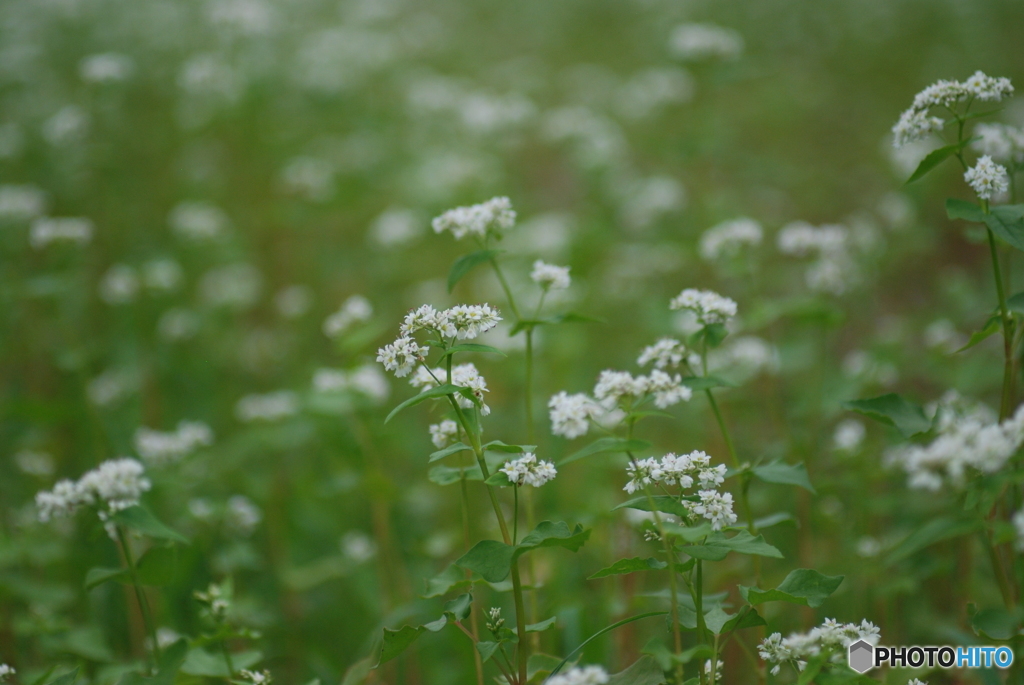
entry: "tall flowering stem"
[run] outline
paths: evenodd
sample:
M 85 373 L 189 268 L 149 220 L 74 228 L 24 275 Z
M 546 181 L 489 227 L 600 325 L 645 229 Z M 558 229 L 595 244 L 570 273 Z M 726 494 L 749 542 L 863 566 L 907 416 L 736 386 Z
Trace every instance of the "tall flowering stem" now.
M 147 632 L 152 644 L 153 663 L 158 663 L 160 659 L 160 650 L 154 623 L 149 604 L 142 587 L 137 568 L 127 537 L 122 526 L 115 525 L 116 535 L 122 549 L 126 564 Z

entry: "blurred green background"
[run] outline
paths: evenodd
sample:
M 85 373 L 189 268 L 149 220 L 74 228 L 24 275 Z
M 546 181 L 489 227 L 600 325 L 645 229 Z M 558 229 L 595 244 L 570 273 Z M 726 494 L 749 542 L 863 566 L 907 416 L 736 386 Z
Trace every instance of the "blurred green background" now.
M 403 312 L 422 303 L 505 302 L 493 275 L 477 269 L 449 295 L 444 282 L 452 261 L 470 249 L 430 230 L 429 219 L 449 208 L 507 194 L 520 215 L 502 262 L 515 290 L 531 297 L 527 275 L 534 258 L 572 266 L 573 287 L 549 306 L 599 317 L 605 322 L 549 327 L 538 342 L 539 457 L 557 460 L 580 446 L 551 436 L 543 407 L 556 391 L 585 392 L 604 368 L 634 369 L 639 349 L 676 329 L 667 301 L 685 287 L 713 288 L 740 303 L 738 334 L 759 336 L 770 360 L 748 370 L 734 357 L 721 362 L 744 385 L 721 395 L 742 459 L 804 460 L 818 494 L 761 486 L 750 493 L 758 514 L 787 510 L 798 519 L 765 534 L 789 559 L 765 562 L 765 582 L 776 582 L 797 564 L 847 579 L 822 610 L 777 609 L 766 613 L 772 630 L 807 629 L 825 617 L 879 623 L 885 644 L 931 644 L 977 640 L 966 628 L 963 605 L 997 601 L 990 576 L 943 545 L 898 559 L 887 552 L 946 505 L 936 496 L 906 490 L 903 474 L 883 468 L 882 451 L 897 437 L 878 424 L 851 450 L 834 446 L 841 401 L 896 390 L 924 403 L 952 388 L 995 404 L 1001 369 L 997 344 L 956 356 L 949 351 L 984 323 L 995 302 L 984 244 L 944 217 L 943 198 L 968 195 L 952 164 L 911 187 L 902 183 L 928 148 L 893 151 L 889 129 L 919 89 L 939 78 L 965 78 L 977 69 L 1024 84 L 1024 4 L 1016 0 L 913 0 L 689 2 L 662 0 L 342 0 L 4 0 L 0 16 L 0 659 L 17 667 L 25 683 L 53 664 L 82 663 L 91 682 L 115 683 L 121 665 L 143 658 L 142 633 L 131 596 L 117 584 L 83 590 L 86 569 L 117 564 L 117 551 L 93 519 L 37 523 L 33 494 L 118 455 L 138 456 L 137 429 L 172 430 L 182 419 L 207 423 L 214 443 L 171 465 L 150 467 L 147 505 L 193 541 L 179 550 L 173 583 L 152 595 L 159 625 L 188 636 L 200 630 L 192 592 L 230 575 L 235 580 L 237 620 L 264 635 L 255 644 L 280 683 L 338 682 L 351 664 L 369 653 L 381 626 L 437 615 L 441 599 L 423 599 L 425 584 L 463 551 L 459 496 L 427 479 L 428 411 L 408 411 L 384 426 L 386 411 L 415 391 L 389 376 L 390 397 L 316 390 L 317 369 L 358 368 L 393 338 Z M 539 516 L 593 526 L 592 539 L 577 556 L 554 550 L 538 556 L 538 619 L 556 614 L 561 631 L 542 636 L 543 650 L 561 655 L 614 619 L 660 606 L 659 585 L 640 578 L 584 580 L 616 558 L 641 554 L 647 544 L 619 510 L 624 463 L 609 455 L 569 465 L 536 496 Z M 841 292 L 815 292 L 805 280 L 809 262 L 778 252 L 776 229 L 795 220 L 847 226 L 858 242 Z M 474 359 L 489 382 L 492 438 L 525 443 L 520 343 L 498 330 L 487 341 L 511 349 L 508 360 Z M 422 638 L 418 651 L 371 677 L 389 683 L 463 683 L 472 678 L 468 644 L 446 634 Z M 646 429 L 657 450 L 725 452 L 706 407 L 696 399 Z M 700 258 L 698 240 L 709 227 L 741 216 L 763 223 L 766 240 L 743 260 L 712 264 Z M 617 669 L 630 664 L 661 626 L 638 623 L 589 645 L 583 659 Z M 374 316 L 343 336 L 324 335 L 324 320 L 357 293 L 371 302 Z M 745 582 L 746 562 L 725 562 L 709 581 L 715 590 Z M 473 492 L 475 538 L 494 535 L 483 495 Z M 727 679 L 753 683 L 737 653 L 726 652 Z M 685 43 L 692 25 L 704 25 L 713 55 Z M 253 397 L 280 392 L 269 416 L 252 418 Z M 1008 102 L 999 120 L 1024 124 L 1024 102 Z M 510 606 L 509 596 L 483 589 L 479 606 Z M 50 239 L 62 229 L 89 239 Z

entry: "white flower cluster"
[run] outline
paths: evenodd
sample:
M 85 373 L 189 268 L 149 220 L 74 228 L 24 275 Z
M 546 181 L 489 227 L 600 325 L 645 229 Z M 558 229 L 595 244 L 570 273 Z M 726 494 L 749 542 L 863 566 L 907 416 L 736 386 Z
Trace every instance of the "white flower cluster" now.
M 31 246 L 35 249 L 41 249 L 53 243 L 75 243 L 83 245 L 89 242 L 92 238 L 94 228 L 91 220 L 79 217 L 42 217 L 35 220 L 31 226 L 29 238 Z
M 737 311 L 737 302 L 712 291 L 689 288 L 684 290 L 670 302 L 670 309 L 675 310 L 682 309 L 692 311 L 696 314 L 698 321 L 703 325 L 723 323 L 736 315 Z
M 579 393 L 570 395 L 563 390 L 552 397 L 548 403 L 553 434 L 572 439 L 585 435 L 589 429 L 590 421 L 596 419 L 604 414 L 605 410 L 595 401 L 584 393 Z
M 84 474 L 77 482 L 65 479 L 55 484 L 53 490 L 38 492 L 35 498 L 40 521 L 46 522 L 52 518 L 73 516 L 81 507 L 96 505 L 106 508 L 99 512 L 101 520 L 106 520 L 109 514 L 136 505 L 142 494 L 151 488 L 151 482 L 144 477 L 144 466 L 132 458 L 120 458 L 104 462 L 97 468 Z
M 483 401 L 484 393 L 489 391 L 484 377 L 480 375 L 474 364 L 467 363 L 453 366 L 450 381 L 447 372 L 444 368 L 436 368 L 432 370 L 425 366 L 418 367 L 416 372 L 410 380 L 410 384 L 422 390 L 436 387 L 440 384 L 449 383 L 464 388 L 468 388 L 479 401 L 480 405 L 480 413 L 485 416 L 490 414 L 490 408 Z M 456 395 L 456 400 L 461 408 L 470 409 L 475 406 L 472 400 L 461 395 Z
M 973 129 L 973 136 L 978 139 L 972 143 L 971 147 L 980 154 L 992 157 L 994 159 L 1019 164 L 1024 162 L 1024 128 L 1018 128 L 999 123 L 980 123 Z
M 550 678 L 546 681 L 546 685 L 604 685 L 609 682 L 609 676 L 605 670 L 599 666 L 575 667 L 565 673 L 558 674 Z
M 469 235 L 483 238 L 490 234 L 500 236 L 515 225 L 516 214 L 508 197 L 495 197 L 483 203 L 454 208 L 433 219 L 432 228 L 438 234 L 449 230 L 457 240 Z
M 244 669 L 240 671 L 241 678 L 252 685 L 271 685 L 272 679 L 270 672 L 268 670 L 254 671 Z
M 731 493 L 721 493 L 716 488 L 724 482 L 726 467 L 722 464 L 711 466 L 709 455 L 702 451 L 694 451 L 688 454 L 678 455 L 669 452 L 659 460 L 653 457 L 637 461 L 627 466 L 627 474 L 630 479 L 623 488 L 628 494 L 633 494 L 651 485 L 677 486 L 683 489 L 690 488 L 697 484 L 699 501 L 686 501 L 685 505 L 693 518 L 702 518 L 710 522 L 713 530 L 719 530 L 736 522 L 737 517 L 733 510 L 733 499 Z
M 853 642 L 862 639 L 872 644 L 877 644 L 880 636 L 879 628 L 865 619 L 859 624 L 852 623 L 842 624 L 833 619 L 825 619 L 821 626 L 814 628 L 809 633 L 796 633 L 784 638 L 780 633 L 774 633 L 763 640 L 758 647 L 759 656 L 766 662 L 773 665 L 771 673 L 777 676 L 783 663 L 791 662 L 800 672 L 804 669 L 808 660 L 820 654 L 828 654 L 832 663 L 838 663 L 845 659 L 847 646 Z
M 37 187 L 30 185 L 0 185 L 0 220 L 26 220 L 42 215 L 46 207 L 46 194 Z
M 638 366 L 646 366 L 653 363 L 655 369 L 676 368 L 685 360 L 692 365 L 700 362 L 699 357 L 688 351 L 687 347 L 679 340 L 671 338 L 662 338 L 654 344 L 644 348 L 637 360 Z
M 4 663 L 0 663 L 0 682 L 4 682 L 7 678 L 7 677 L 15 674 L 16 670 L 8 665 Z
M 913 105 L 901 114 L 899 121 L 893 126 L 894 146 L 898 148 L 923 137 L 931 132 L 941 130 L 945 122 L 937 117 L 929 116 L 929 112 L 932 107 L 940 107 L 954 109 L 960 101 L 978 100 L 983 101 L 998 101 L 1012 94 L 1014 90 L 1009 79 L 990 77 L 979 71 L 963 82 L 941 80 L 929 86 L 915 96 Z
M 948 393 L 937 407 L 936 423 L 937 437 L 928 445 L 905 445 L 889 451 L 885 460 L 888 465 L 897 465 L 908 474 L 908 486 L 915 489 L 938 491 L 945 482 L 954 487 L 961 487 L 971 472 L 992 473 L 999 471 L 1024 443 L 1024 406 L 1020 407 L 1013 416 L 999 424 L 985 407 L 965 402 L 954 393 Z
M 761 244 L 763 237 L 763 229 L 760 223 L 750 218 L 740 218 L 721 223 L 705 231 L 700 240 L 700 254 L 707 261 L 736 257 L 747 247 L 755 247 Z
M 863 423 L 855 419 L 845 419 L 836 426 L 833 436 L 833 445 L 835 449 L 841 452 L 851 453 L 857 451 L 866 436 L 866 429 Z
M 376 405 L 385 401 L 390 394 L 390 388 L 386 377 L 377 365 L 366 363 L 352 370 L 324 368 L 316 370 L 313 377 L 313 387 L 315 391 L 323 393 L 342 392 L 353 393 L 364 396 Z
M 213 443 L 214 435 L 210 427 L 203 422 L 189 421 L 181 421 L 175 431 L 163 432 L 143 427 L 138 428 L 134 436 L 134 447 L 143 460 L 152 465 L 163 465 L 180 460 L 200 447 L 208 446 Z
M 258 525 L 262 521 L 263 515 L 262 510 L 253 502 L 243 495 L 234 495 L 228 499 L 224 517 L 224 523 L 229 532 L 242 537 L 250 537 Z
M 594 398 L 610 411 L 624 401 L 641 399 L 647 396 L 652 396 L 656 407 L 663 409 L 691 399 L 693 390 L 683 384 L 681 375 L 672 376 L 665 372 L 655 369 L 647 376 L 633 376 L 625 371 L 606 370 L 602 371 L 594 388 Z
M 1003 166 L 995 163 L 989 155 L 984 155 L 979 158 L 974 166 L 968 169 L 964 174 L 964 179 L 972 188 L 981 199 L 989 200 L 995 195 L 999 195 L 1006 192 L 1009 186 L 1007 170 Z
M 852 236 L 849 230 L 844 226 L 836 224 L 817 226 L 801 221 L 796 221 L 786 225 L 777 233 L 776 240 L 777 248 L 784 254 L 796 257 L 813 256 L 814 260 L 808 267 L 805 273 L 805 280 L 810 290 L 836 295 L 844 293 L 856 278 L 857 272 L 851 253 Z
M 556 289 L 567 289 L 570 285 L 571 281 L 569 273 L 571 267 L 565 266 L 558 266 L 546 263 L 541 260 L 536 260 L 533 265 L 533 268 L 530 276 L 533 281 L 545 290 Z
M 529 485 L 535 487 L 539 487 L 554 479 L 557 473 L 553 463 L 537 459 L 534 453 L 524 453 L 522 457 L 506 462 L 500 469 L 508 478 L 510 482 L 516 485 Z
M 225 212 L 215 205 L 201 201 L 182 201 L 171 212 L 168 219 L 169 224 L 173 231 L 186 240 L 195 241 L 204 241 L 217 238 L 228 228 L 230 221 Z
M 333 313 L 324 320 L 322 328 L 325 335 L 330 338 L 336 338 L 347 332 L 353 325 L 367 321 L 372 317 L 373 311 L 371 303 L 364 297 L 360 295 L 353 295 L 346 300 L 337 311 Z
M 459 434 L 459 426 L 454 420 L 446 419 L 437 424 L 433 424 L 429 426 L 429 430 L 432 442 L 438 449 L 442 449 L 455 441 Z
M 376 361 L 382 363 L 386 370 L 394 372 L 397 377 L 403 377 L 409 374 L 416 363 L 423 361 L 428 351 L 427 347 L 419 345 L 412 337 L 416 332 L 425 331 L 450 339 L 471 340 L 495 327 L 502 320 L 498 310 L 487 304 L 480 305 L 458 305 L 446 310 L 437 310 L 429 305 L 423 305 L 407 314 L 400 328 L 400 337 L 393 342 L 379 349 Z
M 1015 547 L 1020 551 L 1024 551 L 1024 509 L 1017 511 L 1012 518 L 1012 522 L 1015 527 L 1017 538 Z
M 299 396 L 293 392 L 285 390 L 263 394 L 251 394 L 243 397 L 236 403 L 235 410 L 236 418 L 245 423 L 256 421 L 277 421 L 298 414 L 300 407 Z
M 670 50 L 677 59 L 694 61 L 711 58 L 735 59 L 743 52 L 744 44 L 742 36 L 736 31 L 711 24 L 697 23 L 690 23 L 677 26 L 670 35 Z
M 726 371 L 751 377 L 761 372 L 774 373 L 778 371 L 781 362 L 778 349 L 766 340 L 756 336 L 739 336 L 731 338 L 721 347 L 710 351 L 708 355 L 708 369 L 710 374 L 719 371 Z

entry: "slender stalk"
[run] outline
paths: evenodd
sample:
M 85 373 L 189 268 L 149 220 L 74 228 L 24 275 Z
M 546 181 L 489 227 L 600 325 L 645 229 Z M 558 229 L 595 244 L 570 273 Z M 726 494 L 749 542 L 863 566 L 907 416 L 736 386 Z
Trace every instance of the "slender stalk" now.
M 533 326 L 528 326 L 525 331 L 525 388 L 524 386 L 527 432 L 528 440 L 529 444 L 536 444 L 535 426 L 533 400 Z
M 230 681 L 234 677 L 235 671 L 230 653 L 228 649 L 226 641 L 222 641 L 220 646 L 222 653 L 228 672 L 228 680 Z
M 492 258 L 490 261 L 497 277 L 509 303 L 510 308 L 518 323 L 518 321 L 522 318 L 517 307 L 509 285 L 502 272 L 498 264 L 497 260 Z
M 703 609 L 703 581 L 702 560 L 697 559 L 695 566 L 696 572 L 696 576 L 694 584 L 694 599 L 696 611 L 697 627 L 699 638 L 702 643 L 706 643 L 706 634 L 707 630 L 704 618 Z M 705 685 L 706 681 L 705 673 L 703 668 L 699 666 L 698 671 L 701 685 Z
M 142 588 L 137 569 L 127 538 L 122 527 L 118 525 L 115 530 L 124 555 L 126 563 L 143 619 L 152 644 L 152 652 L 154 664 L 160 660 L 160 650 L 149 604 Z
M 1000 421 L 1005 420 L 1012 410 L 1012 393 L 1014 360 L 1013 359 L 1013 323 L 1008 310 L 997 248 L 994 236 L 990 228 L 986 227 L 993 269 L 993 273 L 996 286 L 1002 323 L 1004 343 L 1004 372 L 1000 411 Z M 981 200 L 982 211 L 986 214 L 990 213 L 988 200 Z
M 991 536 L 991 532 L 983 532 L 981 536 L 985 548 L 990 560 L 993 570 L 1004 604 L 1008 611 L 1012 613 L 1015 608 L 1014 592 L 1006 573 L 998 551 L 994 545 Z
M 470 610 L 470 636 L 473 641 L 473 654 L 477 685 L 483 685 L 484 679 L 482 658 L 475 646 L 479 639 L 478 613 L 472 604 Z M 470 546 L 469 502 L 468 493 L 468 487 L 464 469 L 461 469 L 460 480 L 464 543 L 468 552 Z M 467 569 L 466 574 L 467 579 L 471 578 L 471 572 Z
M 513 485 L 514 500 L 513 523 L 513 530 L 512 543 L 513 545 L 517 544 L 518 536 L 519 497 L 519 485 Z
M 720 635 L 716 634 L 713 639 L 712 655 L 711 660 L 711 664 L 709 676 L 709 684 L 714 685 L 716 678 L 716 674 L 718 665 L 719 647 Z

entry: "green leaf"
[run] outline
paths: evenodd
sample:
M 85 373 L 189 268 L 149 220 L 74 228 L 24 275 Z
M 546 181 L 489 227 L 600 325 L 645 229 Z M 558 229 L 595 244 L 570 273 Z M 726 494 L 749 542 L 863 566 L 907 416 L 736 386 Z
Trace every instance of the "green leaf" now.
M 189 651 L 180 669 L 183 674 L 215 678 L 225 678 L 229 676 L 222 652 L 210 652 L 196 646 Z M 231 658 L 235 671 L 250 668 L 263 660 L 263 655 L 258 651 L 250 650 L 241 652 L 231 653 Z
M 792 522 L 796 523 L 796 519 L 790 512 L 778 512 L 761 518 L 755 519 L 754 524 L 755 529 L 761 530 L 785 522 Z
M 468 593 L 464 593 L 458 597 L 446 603 L 443 610 L 444 614 L 453 617 L 455 621 L 460 622 L 464 620 L 470 615 L 472 600 L 472 595 Z
M 481 447 L 486 451 L 508 453 L 520 453 L 533 452 L 537 449 L 535 445 L 509 445 L 498 440 L 486 443 Z
M 955 144 L 942 147 L 932 151 L 920 162 L 917 168 L 905 183 L 905 185 L 910 184 L 920 179 L 948 158 L 956 153 L 974 139 L 968 139 Z
M 508 478 L 507 474 L 503 471 L 499 470 L 486 479 L 485 484 L 498 487 L 509 487 L 514 485 Z
M 999 331 L 1001 326 L 1001 318 L 999 313 L 990 317 L 986 322 L 982 329 L 973 333 L 967 343 L 955 352 L 961 352 L 973 347 Z
M 145 677 L 138 673 L 130 673 L 121 678 L 118 685 L 173 685 L 177 674 L 181 669 L 189 651 L 188 641 L 182 637 L 162 652 L 156 675 L 149 677 Z
M 366 681 L 374 667 L 375 657 L 371 655 L 360 660 L 354 663 L 347 669 L 341 682 L 341 685 L 362 685 Z
M 139 559 L 137 568 L 140 582 L 144 585 L 158 587 L 170 585 L 174 583 L 177 577 L 178 557 L 176 548 L 169 546 L 153 546 Z
M 684 385 L 691 388 L 692 390 L 701 391 L 719 387 L 736 387 L 735 384 L 729 382 L 714 375 L 700 377 L 698 376 L 683 378 L 681 382 Z
M 450 384 L 446 384 L 425 390 L 417 395 L 403 402 L 394 408 L 385 419 L 385 423 L 388 423 L 396 414 L 405 409 L 419 404 L 429 399 L 433 399 L 456 394 L 463 394 L 462 392 L 465 388 Z
M 764 465 L 753 467 L 752 472 L 754 476 L 761 480 L 769 483 L 795 485 L 801 487 L 810 492 L 817 494 L 810 481 L 804 463 L 790 465 L 780 461 Z
M 1020 619 L 1002 607 L 980 610 L 971 617 L 971 624 L 976 634 L 988 639 L 1003 641 L 1010 640 L 1018 633 L 1020 626 Z
M 703 545 L 682 547 L 682 552 L 699 559 L 713 561 L 720 561 L 730 552 L 778 558 L 783 558 L 782 554 L 774 547 L 765 542 L 762 535 L 754 536 L 744 530 L 729 538 L 720 533 L 710 537 Z
M 522 319 L 517 322 L 509 332 L 509 336 L 513 336 L 522 331 L 528 328 L 533 328 L 540 325 L 555 325 L 565 323 L 606 323 L 605 319 L 569 312 L 548 317 L 544 319 Z
M 1011 295 L 1007 300 L 1007 305 L 1008 309 L 1018 314 L 1024 314 L 1024 291 Z
M 418 626 L 407 625 L 397 630 L 384 628 L 382 642 L 375 668 L 398 656 L 414 642 L 425 632 L 437 632 L 444 628 L 450 621 L 460 621 L 467 617 L 471 609 L 472 596 L 466 593 L 453 600 L 446 603 L 441 617 L 434 621 Z
M 460 442 L 454 444 L 430 454 L 428 461 L 430 463 L 440 460 L 450 455 L 464 451 L 472 451 L 472 447 L 466 445 Z
M 666 534 L 676 537 L 686 542 L 695 542 L 706 537 L 712 532 L 710 524 L 706 522 L 693 526 L 684 526 L 672 523 L 662 522 L 662 528 Z
M 885 424 L 896 427 L 904 437 L 908 437 L 931 430 L 931 423 L 920 406 L 912 403 L 894 392 L 874 398 L 848 401 L 841 404 L 844 408 L 854 411 Z
M 490 249 L 476 251 L 463 256 L 456 260 L 449 273 L 447 284 L 449 292 L 452 292 L 456 284 L 472 270 L 477 266 L 492 260 L 503 251 L 500 250 Z
M 782 601 L 812 607 L 817 607 L 840 586 L 845 576 L 826 576 L 811 569 L 797 569 L 788 574 L 781 584 L 776 589 L 762 590 L 756 587 L 739 586 L 740 593 L 749 604 L 756 605 L 771 601 Z
M 117 568 L 112 568 L 94 567 L 87 572 L 85 580 L 85 589 L 90 590 L 100 585 L 109 581 L 114 581 L 124 583 L 130 582 L 130 576 L 127 569 Z
M 976 223 L 984 223 L 984 214 L 980 206 L 971 202 L 953 198 L 946 199 L 946 207 L 947 215 L 950 220 L 960 219 Z
M 454 346 L 441 355 L 440 360 L 457 353 L 466 353 L 470 352 L 489 353 L 507 357 L 506 353 L 494 347 L 486 345 L 474 343 L 462 343 Z
M 653 508 L 660 512 L 688 518 L 691 512 L 676 498 L 668 495 L 658 495 L 649 497 L 645 496 L 634 498 L 618 505 L 611 510 L 614 511 L 623 508 L 628 508 L 651 512 L 653 499 Z
M 605 577 L 613 575 L 618 575 L 632 573 L 637 571 L 656 570 L 661 570 L 667 568 L 668 564 L 653 557 L 642 559 L 638 557 L 620 560 L 588 577 L 587 580 L 591 580 Z
M 57 678 L 49 683 L 49 685 L 73 685 L 77 680 L 80 668 L 76 667 L 75 669 Z
M 456 467 L 448 467 L 443 465 L 431 468 L 428 472 L 428 480 L 438 485 L 445 486 L 461 482 L 463 476 L 468 481 L 482 481 L 483 477 L 479 465 L 468 466 L 460 468 Z
M 542 632 L 550 628 L 555 625 L 557 617 L 552 617 L 548 619 L 537 623 L 525 625 L 525 632 Z
M 1024 251 L 1024 217 L 1021 213 L 1021 209 L 1024 205 L 998 205 L 992 207 L 989 214 L 984 215 L 984 222 L 993 233 L 1016 249 Z
M 465 572 L 453 564 L 447 567 L 443 572 L 432 578 L 426 580 L 426 591 L 423 598 L 431 598 L 445 595 L 455 588 L 467 587 L 472 585 L 472 581 L 466 578 Z
M 499 642 L 487 641 L 481 641 L 476 643 L 476 647 L 480 655 L 483 662 L 487 662 L 496 652 L 500 644 Z
M 739 630 L 767 625 L 767 623 L 754 608 L 747 608 L 746 610 L 742 610 L 725 623 L 722 629 L 725 634 L 735 630 Z
M 920 528 L 912 533 L 890 552 L 886 559 L 886 564 L 892 564 L 902 560 L 940 541 L 973 533 L 980 527 L 981 523 L 968 519 L 958 519 L 950 517 L 940 517 L 930 521 Z
M 652 656 L 643 656 L 626 669 L 618 673 L 611 675 L 608 681 L 608 685 L 662 685 L 667 682 L 661 667 Z
M 578 550 L 589 537 L 591 532 L 578 525 L 571 531 L 565 522 L 543 521 L 517 545 L 511 546 L 494 540 L 485 540 L 478 543 L 455 562 L 456 566 L 473 571 L 489 582 L 494 583 L 502 581 L 508 576 L 513 562 L 525 552 L 542 547 L 563 547 L 574 552 Z
M 589 445 L 565 458 L 558 464 L 561 466 L 595 454 L 637 452 L 642 451 L 650 447 L 650 443 L 644 440 L 609 437 L 605 437 L 597 440 Z
M 188 539 L 165 525 L 146 509 L 138 504 L 116 512 L 111 515 L 110 520 L 129 529 L 156 539 L 163 539 L 188 544 Z
M 667 615 L 668 612 L 662 611 L 650 612 L 627 618 L 612 624 L 598 631 L 585 640 L 568 654 L 564 658 L 551 672 L 551 676 L 557 674 L 561 669 L 576 653 L 584 648 L 589 643 L 602 635 L 626 624 L 650 617 Z

